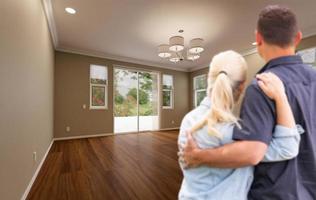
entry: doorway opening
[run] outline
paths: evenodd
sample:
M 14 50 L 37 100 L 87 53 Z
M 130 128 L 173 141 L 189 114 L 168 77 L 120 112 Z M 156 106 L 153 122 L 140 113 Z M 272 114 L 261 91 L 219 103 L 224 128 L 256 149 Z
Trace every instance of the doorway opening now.
M 149 72 L 131 69 L 121 68 L 114 67 L 114 87 L 113 89 L 114 93 L 114 134 L 133 132 L 148 131 L 159 130 L 159 94 L 158 90 L 159 82 L 159 74 L 154 72 Z

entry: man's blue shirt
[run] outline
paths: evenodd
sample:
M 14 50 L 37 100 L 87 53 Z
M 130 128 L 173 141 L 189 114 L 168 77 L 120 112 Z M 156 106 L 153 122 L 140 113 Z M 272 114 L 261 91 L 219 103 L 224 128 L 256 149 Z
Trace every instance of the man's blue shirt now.
M 248 196 L 249 200 L 316 200 L 316 70 L 310 66 L 303 63 L 300 56 L 286 56 L 273 59 L 266 64 L 258 73 L 267 72 L 275 73 L 284 83 L 287 95 L 297 124 L 300 124 L 305 130 L 305 134 L 301 135 L 301 142 L 298 156 L 293 160 L 271 163 L 261 163 L 255 167 L 254 181 Z M 272 138 L 273 130 L 276 124 L 276 110 L 274 102 L 269 99 L 258 86 L 255 79 L 247 89 L 241 110 L 241 119 L 242 129 L 234 127 L 233 140 L 251 140 L 260 141 L 269 144 Z

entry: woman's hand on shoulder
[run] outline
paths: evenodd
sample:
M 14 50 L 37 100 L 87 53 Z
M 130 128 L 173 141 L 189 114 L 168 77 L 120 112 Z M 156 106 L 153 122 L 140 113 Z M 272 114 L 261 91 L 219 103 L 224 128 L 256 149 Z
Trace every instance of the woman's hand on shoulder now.
M 274 74 L 270 72 L 266 73 L 264 73 L 256 75 L 256 77 L 258 80 L 258 84 L 259 86 L 268 97 L 274 100 L 282 99 L 285 97 L 286 97 L 284 85 L 280 78 Z

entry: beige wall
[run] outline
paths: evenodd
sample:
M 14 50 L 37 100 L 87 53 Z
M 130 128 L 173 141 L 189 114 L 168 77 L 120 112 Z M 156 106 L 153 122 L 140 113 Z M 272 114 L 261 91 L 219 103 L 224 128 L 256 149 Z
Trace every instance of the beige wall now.
M 0 89 L 1 93 L 0 106 L 0 199 L 7 200 L 16 200 L 21 198 L 42 158 L 52 140 L 53 134 L 53 77 L 54 53 L 45 17 L 40 0 L 0 0 Z M 37 162 L 33 162 L 32 153 L 37 151 Z
M 257 72 L 264 66 L 265 62 L 259 55 L 258 53 L 255 53 L 245 56 L 245 58 L 248 64 L 248 73 L 247 77 L 248 83 L 249 83 Z M 303 39 L 300 44 L 297 48 L 297 50 L 300 50 L 313 47 L 316 47 L 316 35 L 309 37 Z
M 297 48 L 297 50 L 307 49 L 309 48 L 316 47 L 316 35 L 315 35 L 305 38 L 302 40 Z
M 161 129 L 179 127 L 182 119 L 189 109 L 189 73 L 141 65 L 116 61 L 70 53 L 58 52 L 57 50 L 55 60 L 55 104 L 54 131 L 55 137 L 64 137 L 96 134 L 109 133 L 113 133 L 113 65 L 117 65 L 141 69 L 147 69 L 167 74 L 173 75 L 174 79 L 175 97 L 174 109 L 167 110 L 162 108 L 161 113 Z M 108 66 L 109 83 L 108 90 L 108 110 L 89 110 L 89 70 L 90 64 L 96 64 Z M 65 132 L 66 126 L 72 127 L 70 132 Z M 82 108 L 83 103 L 87 105 L 87 109 Z M 171 124 L 173 120 L 175 124 Z
M 247 86 L 256 73 L 264 64 L 264 62 L 257 53 L 253 53 L 255 54 L 252 54 L 245 56 L 244 57 L 248 65 L 247 78 Z M 194 103 L 193 78 L 199 75 L 203 74 L 207 74 L 209 69 L 207 68 L 202 68 L 204 69 L 197 70 L 190 73 L 190 109 L 193 109 L 194 107 Z M 239 112 L 240 106 L 242 101 L 239 101 L 235 111 L 233 111 L 237 114 L 239 114 Z
M 258 53 L 254 53 L 249 55 L 244 56 L 245 59 L 248 65 L 247 80 L 247 84 L 251 83 L 250 82 L 258 71 L 264 66 L 265 62 L 259 55 Z M 193 98 L 194 100 L 193 91 L 193 78 L 196 76 L 203 74 L 207 74 L 208 72 L 208 68 L 204 68 L 191 72 L 190 75 L 190 95 L 189 93 L 190 99 L 190 107 L 192 110 L 193 106 Z M 316 35 L 315 35 L 303 39 L 300 44 L 297 48 L 297 50 L 300 50 L 309 48 L 316 47 Z
M 247 79 L 248 83 L 252 80 L 256 73 L 264 66 L 265 62 L 259 55 L 258 53 L 255 53 L 245 56 L 244 57 L 247 62 L 248 66 L 248 70 Z M 313 47 L 316 47 L 316 35 L 309 37 L 303 39 L 300 44 L 297 48 L 297 50 L 300 50 Z

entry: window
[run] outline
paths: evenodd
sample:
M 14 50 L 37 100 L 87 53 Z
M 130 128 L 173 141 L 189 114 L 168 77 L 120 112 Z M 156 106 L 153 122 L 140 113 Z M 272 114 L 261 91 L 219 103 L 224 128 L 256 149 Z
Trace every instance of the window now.
M 166 109 L 173 109 L 173 76 L 171 75 L 165 75 L 164 73 L 162 80 L 163 78 L 163 108 Z
M 296 52 L 298 53 L 296 54 L 301 56 L 304 63 L 312 65 L 314 67 L 316 67 L 316 47 L 308 49 L 306 49 Z
M 205 98 L 207 94 L 206 89 L 207 91 L 207 76 L 208 75 L 204 74 L 202 75 L 201 75 L 194 77 L 194 106 L 196 107 L 200 105 L 201 101 Z
M 107 109 L 107 100 L 108 80 L 108 76 L 107 67 L 103 66 L 95 65 L 90 65 L 90 109 Z

